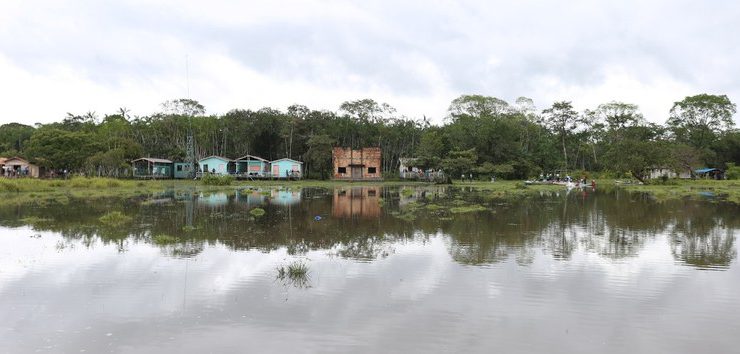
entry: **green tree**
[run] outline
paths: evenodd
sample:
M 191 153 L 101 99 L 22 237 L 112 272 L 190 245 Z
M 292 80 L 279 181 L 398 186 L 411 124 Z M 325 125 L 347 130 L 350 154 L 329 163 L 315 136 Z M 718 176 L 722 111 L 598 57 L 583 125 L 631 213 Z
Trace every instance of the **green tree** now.
M 678 140 L 683 141 L 701 149 L 708 147 L 718 135 L 733 128 L 734 124 L 732 118 L 736 111 L 736 105 L 725 95 L 718 95 L 700 94 L 684 98 L 682 101 L 675 102 L 670 111 L 670 117 L 667 121 L 667 125 Z
M 548 108 L 543 111 L 545 125 L 547 126 L 558 136 L 561 143 L 562 150 L 562 154 L 564 161 L 564 167 L 568 169 L 568 156 L 567 152 L 566 141 L 572 131 L 576 129 L 581 122 L 583 121 L 581 117 L 573 108 L 571 102 L 563 101 L 553 103 L 552 107 Z
M 336 141 L 327 135 L 323 134 L 310 137 L 307 143 L 308 149 L 304 157 L 307 164 L 307 170 L 312 173 L 318 173 L 321 179 L 326 179 L 332 165 L 331 157 L 332 153 L 332 149 Z

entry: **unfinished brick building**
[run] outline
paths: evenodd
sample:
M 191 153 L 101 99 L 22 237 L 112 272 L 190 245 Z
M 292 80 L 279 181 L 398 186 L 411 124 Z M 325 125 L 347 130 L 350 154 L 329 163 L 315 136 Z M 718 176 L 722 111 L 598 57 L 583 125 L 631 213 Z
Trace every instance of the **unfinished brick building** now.
M 364 148 L 357 150 L 353 150 L 350 148 L 334 147 L 332 152 L 333 170 L 333 179 L 342 180 L 382 180 L 381 161 L 381 149 L 377 147 Z

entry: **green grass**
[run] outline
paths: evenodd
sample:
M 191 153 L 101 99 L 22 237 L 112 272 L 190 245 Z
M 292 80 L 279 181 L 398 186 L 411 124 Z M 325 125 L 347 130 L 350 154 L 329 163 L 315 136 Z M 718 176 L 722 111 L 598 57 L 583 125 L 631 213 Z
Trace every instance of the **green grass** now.
M 160 245 L 168 245 L 178 243 L 179 239 L 173 236 L 165 234 L 159 234 L 152 237 L 152 240 L 155 244 Z
M 480 205 L 475 204 L 473 205 L 459 206 L 451 208 L 450 207 L 450 212 L 454 214 L 468 213 L 475 212 L 484 211 L 489 210 L 485 207 Z
M 102 223 L 109 226 L 119 226 L 127 223 L 132 221 L 131 217 L 124 214 L 119 211 L 113 211 L 105 214 L 98 219 Z
M 310 270 L 308 264 L 300 260 L 298 260 L 286 265 L 281 265 L 276 268 L 277 273 L 276 278 L 287 285 L 292 285 L 299 288 L 304 288 L 309 287 L 309 283 L 310 277 L 309 278 Z
M 249 212 L 252 216 L 259 217 L 263 216 L 267 212 L 263 209 L 258 207 L 249 211 Z
M 740 181 L 734 180 L 691 180 L 673 179 L 664 184 L 660 183 L 639 185 L 640 184 L 619 185 L 615 185 L 613 180 L 607 180 L 597 181 L 597 185 L 606 186 L 614 186 L 630 192 L 643 193 L 650 194 L 658 200 L 683 199 L 683 198 L 696 199 L 702 199 L 701 192 L 710 192 L 723 199 L 736 204 L 740 204 Z

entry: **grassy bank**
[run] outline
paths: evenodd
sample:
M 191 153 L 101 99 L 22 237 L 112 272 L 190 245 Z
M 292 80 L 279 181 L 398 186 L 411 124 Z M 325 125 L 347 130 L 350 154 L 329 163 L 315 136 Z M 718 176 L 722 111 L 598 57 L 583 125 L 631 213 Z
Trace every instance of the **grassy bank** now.
M 292 188 L 313 187 L 329 188 L 347 186 L 430 186 L 428 183 L 402 181 L 362 182 L 306 180 L 296 181 L 269 180 L 259 181 L 235 181 L 229 185 L 204 185 L 201 181 L 185 180 L 125 180 L 106 178 L 73 178 L 66 180 L 19 179 L 0 179 L 0 204 L 21 204 L 31 202 L 63 202 L 71 198 L 132 197 L 162 192 L 168 189 L 193 189 L 205 191 L 232 190 L 243 187 L 288 187 Z M 710 193 L 722 199 L 740 204 L 740 181 L 688 180 L 671 180 L 664 184 L 636 185 L 616 185 L 613 180 L 601 180 L 596 183 L 601 186 L 621 188 L 631 192 L 649 193 L 660 200 L 682 198 L 706 198 Z M 469 188 L 483 191 L 491 197 L 517 197 L 540 191 L 551 191 L 564 190 L 563 186 L 549 185 L 526 186 L 520 181 L 473 182 L 465 182 L 455 181 L 454 187 Z
M 659 200 L 678 199 L 686 198 L 695 199 L 704 199 L 725 200 L 733 203 L 740 204 L 740 180 L 669 180 L 664 184 L 657 181 L 653 184 L 640 185 L 636 184 L 621 185 L 617 184 L 612 180 L 604 180 L 596 183 L 603 186 L 612 186 L 626 190 L 630 192 L 643 193 L 647 193 Z

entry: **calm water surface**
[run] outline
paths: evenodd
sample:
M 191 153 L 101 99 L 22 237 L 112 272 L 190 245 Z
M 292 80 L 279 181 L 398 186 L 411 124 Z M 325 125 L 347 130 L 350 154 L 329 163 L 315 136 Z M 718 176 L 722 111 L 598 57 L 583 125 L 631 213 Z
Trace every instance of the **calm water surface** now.
M 505 201 L 485 193 L 445 187 L 397 188 L 355 187 L 330 189 L 242 189 L 213 193 L 182 189 L 131 200 L 112 199 L 19 207 L 0 207 L 0 353 L 47 352 L 187 353 L 228 352 L 527 352 L 574 353 L 740 352 L 740 275 L 735 234 L 740 230 L 740 207 L 711 201 L 657 201 L 616 191 L 547 193 Z M 297 264 L 308 266 L 308 275 L 279 276 L 278 269 Z M 119 211 L 131 218 L 120 223 L 103 223 L 98 218 L 112 211 Z M 257 206 L 267 211 L 262 217 L 249 214 Z

